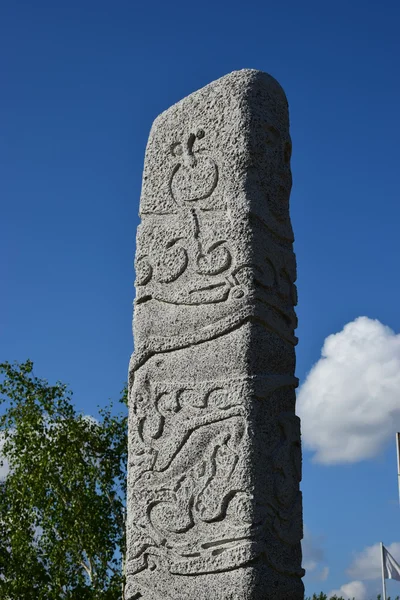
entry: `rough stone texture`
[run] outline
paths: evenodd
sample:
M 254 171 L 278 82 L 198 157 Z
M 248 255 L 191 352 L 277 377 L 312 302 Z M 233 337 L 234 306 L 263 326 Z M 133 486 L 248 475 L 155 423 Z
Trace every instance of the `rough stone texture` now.
M 130 413 L 129 432 L 127 600 L 301 600 L 304 595 L 301 562 L 302 521 L 300 424 L 295 412 L 295 344 L 296 264 L 292 247 L 293 235 L 289 214 L 291 140 L 289 135 L 287 102 L 283 90 L 271 76 L 253 69 L 230 73 L 174 105 L 154 121 L 147 147 L 140 210 L 142 221 L 137 232 L 136 287 L 134 322 L 135 351 L 130 364 Z

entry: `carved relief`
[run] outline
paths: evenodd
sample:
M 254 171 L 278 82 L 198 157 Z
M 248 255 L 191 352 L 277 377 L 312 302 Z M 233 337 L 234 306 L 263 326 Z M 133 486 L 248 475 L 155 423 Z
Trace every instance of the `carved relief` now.
M 226 299 L 233 282 L 226 281 L 233 263 L 232 250 L 228 245 L 230 223 L 223 214 L 219 227 L 220 239 L 214 237 L 217 232 L 215 226 L 211 229 L 209 224 L 202 222 L 202 209 L 213 210 L 212 195 L 218 184 L 219 170 L 216 162 L 208 156 L 205 148 L 198 148 L 198 142 L 206 136 L 205 131 L 201 129 L 195 134 L 191 134 L 181 141 L 172 144 L 170 152 L 177 160 L 171 171 L 169 182 L 169 192 L 176 205 L 174 220 L 166 227 L 165 222 L 158 225 L 150 222 L 150 251 L 147 255 L 139 256 L 136 262 L 137 277 L 136 284 L 139 288 L 150 283 L 144 294 L 146 300 L 152 297 L 161 301 L 192 305 L 222 301 Z M 170 289 L 162 284 L 172 284 L 181 278 L 183 279 Z M 139 289 L 137 302 L 144 297 Z M 210 199 L 204 206 L 204 199 Z M 187 272 L 189 277 L 181 277 Z M 224 274 L 224 278 L 217 277 Z
M 247 489 L 246 452 L 249 443 L 246 421 L 246 404 L 251 401 L 246 380 L 228 381 L 219 383 L 205 382 L 192 387 L 175 382 L 151 383 L 145 379 L 137 385 L 132 397 L 131 409 L 135 417 L 130 433 L 130 503 L 134 508 L 128 528 L 128 536 L 134 540 L 128 568 L 130 573 L 137 573 L 145 569 L 156 568 L 159 560 L 167 563 L 170 573 L 185 575 L 216 572 L 232 569 L 247 563 L 265 550 L 262 538 L 263 527 L 271 527 L 283 542 L 292 546 L 302 539 L 296 523 L 298 517 L 299 493 L 293 482 L 301 480 L 301 461 L 299 441 L 299 419 L 293 413 L 281 413 L 278 420 L 282 438 L 266 459 L 266 465 L 274 475 L 274 487 L 264 520 L 255 520 L 254 499 Z M 269 381 L 271 391 L 284 382 L 282 378 Z M 283 563 L 272 563 L 283 572 L 291 568 Z M 294 378 L 288 378 L 287 385 L 295 385 Z
M 199 129 L 196 134 L 190 134 L 187 140 L 174 143 L 171 148 L 171 153 L 181 160 L 174 167 L 170 178 L 169 185 L 171 195 L 178 205 L 183 206 L 188 202 L 190 203 L 207 198 L 212 194 L 216 187 L 218 182 L 218 167 L 214 160 L 209 157 L 203 155 L 202 151 L 196 151 L 194 147 L 196 140 L 201 140 L 205 135 L 204 130 Z
M 136 582 L 129 581 L 125 589 L 125 599 L 128 600 L 173 600 L 171 596 L 166 596 L 164 592 L 162 596 L 161 596 L 148 588 L 142 584 L 140 586 L 140 590 L 139 590 Z
M 137 336 L 137 353 L 133 369 L 144 362 L 152 353 L 200 342 L 225 333 L 250 318 L 256 317 L 271 330 L 284 335 L 287 341 L 295 346 L 297 339 L 293 333 L 297 323 L 293 307 L 297 303 L 295 258 L 291 249 L 279 243 L 270 234 L 270 220 L 267 228 L 260 215 L 264 215 L 269 204 L 263 201 L 262 211 L 250 206 L 248 230 L 240 232 L 234 223 L 228 201 L 222 211 L 220 202 L 213 202 L 220 187 L 226 185 L 225 176 L 207 148 L 207 131 L 200 129 L 172 143 L 169 148 L 173 163 L 170 168 L 168 187 L 170 198 L 176 210 L 169 215 L 154 213 L 145 213 L 139 229 L 136 263 L 136 306 L 142 305 L 152 300 L 166 305 L 166 311 L 175 310 L 169 306 L 193 307 L 210 305 L 210 318 L 216 327 L 203 326 L 195 328 L 193 332 L 186 331 L 185 322 L 191 324 L 182 311 L 182 321 L 173 314 L 176 329 L 163 336 L 162 327 L 153 322 L 154 333 L 146 332 L 143 347 L 141 336 Z M 289 166 L 284 162 L 285 151 L 276 149 L 278 143 L 284 148 L 279 130 L 274 130 L 277 143 L 266 145 L 275 172 L 278 163 L 282 163 L 285 173 Z M 249 259 L 243 255 L 243 235 L 253 235 L 260 240 L 260 249 Z M 252 168 L 249 168 L 247 177 L 251 183 Z M 261 191 L 256 191 L 257 196 L 263 197 Z M 258 188 L 262 185 L 256 182 Z
M 128 527 L 129 537 L 136 540 L 131 548 L 130 573 L 149 568 L 149 557 L 164 555 L 170 565 L 171 572 L 189 573 L 204 572 L 211 559 L 218 554 L 220 567 L 232 568 L 229 557 L 236 559 L 251 524 L 250 497 L 245 490 L 243 440 L 246 435 L 245 404 L 242 396 L 244 383 L 240 381 L 224 385 L 206 383 L 191 387 L 174 383 L 155 384 L 143 381 L 133 396 L 131 409 L 135 417 L 130 433 L 130 504 L 136 508 Z M 211 539 L 212 543 L 198 543 L 205 537 Z
M 270 502 L 271 514 L 275 531 L 281 540 L 292 545 L 300 542 L 303 536 L 301 516 L 302 512 L 302 496 L 299 490 L 299 484 L 301 480 L 301 453 L 300 430 L 300 418 L 290 412 L 284 412 L 279 415 L 278 424 L 281 430 L 281 439 L 272 455 L 272 468 L 274 475 L 274 495 Z
M 291 224 L 289 210 L 289 201 L 292 184 L 292 178 L 290 164 L 292 149 L 292 145 L 289 133 L 281 130 L 270 122 L 264 122 L 260 128 L 257 140 L 260 146 L 264 147 L 264 152 L 259 155 L 257 165 L 249 170 L 248 175 L 249 187 L 254 188 L 254 193 L 260 197 L 260 203 L 256 203 L 253 213 L 273 236 L 281 242 L 290 246 L 294 239 L 293 230 Z
M 155 121 L 147 150 L 136 252 L 135 352 L 130 365 L 130 402 L 127 534 L 127 600 L 181 600 L 185 597 L 248 600 L 256 598 L 248 583 L 271 591 L 271 600 L 302 598 L 300 541 L 302 537 L 301 457 L 299 420 L 294 413 L 294 354 L 296 319 L 296 262 L 292 249 L 293 235 L 289 213 L 291 143 L 284 95 L 277 83 L 263 74 L 245 71 L 233 75 L 173 107 Z M 223 589 L 231 580 L 242 586 Z

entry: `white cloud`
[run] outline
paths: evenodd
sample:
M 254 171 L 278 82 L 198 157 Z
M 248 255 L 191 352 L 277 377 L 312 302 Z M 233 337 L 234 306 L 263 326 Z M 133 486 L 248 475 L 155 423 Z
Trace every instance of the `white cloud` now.
M 376 456 L 383 448 L 386 443 L 400 427 L 400 404 L 399 400 L 400 378 L 400 336 L 378 321 L 365 317 L 360 317 L 346 325 L 341 332 L 328 336 L 325 340 L 319 361 L 314 365 L 299 391 L 297 405 L 298 413 L 302 420 L 302 435 L 304 446 L 315 451 L 313 461 L 325 464 L 342 463 L 352 463 Z
M 367 600 L 367 589 L 362 581 L 355 580 L 342 585 L 339 589 L 333 590 L 328 594 L 328 598 L 335 595 L 343 598 L 352 600 L 353 598 L 356 600 Z
M 373 544 L 375 545 L 365 547 L 361 552 L 355 554 L 352 562 L 350 566 L 346 571 L 349 577 L 366 580 L 373 580 L 381 577 L 381 556 L 380 543 Z M 400 542 L 394 542 L 391 544 L 385 546 L 395 559 L 400 562 Z

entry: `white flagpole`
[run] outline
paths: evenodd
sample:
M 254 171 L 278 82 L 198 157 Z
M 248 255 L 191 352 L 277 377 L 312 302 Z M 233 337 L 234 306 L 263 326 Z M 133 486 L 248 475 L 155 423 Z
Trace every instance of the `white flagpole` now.
M 383 595 L 383 599 L 381 600 L 386 600 L 386 587 L 385 582 L 384 563 L 384 553 L 383 544 L 384 543 L 380 542 L 381 550 L 381 559 L 382 573 L 382 577 Z
M 396 437 L 397 457 L 397 466 L 398 476 L 399 496 L 399 503 L 400 501 L 400 433 L 396 433 Z

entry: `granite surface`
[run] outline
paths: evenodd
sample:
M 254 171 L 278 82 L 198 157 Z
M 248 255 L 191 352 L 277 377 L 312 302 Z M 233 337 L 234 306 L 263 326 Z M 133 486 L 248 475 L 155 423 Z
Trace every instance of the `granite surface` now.
M 141 221 L 137 235 L 134 329 L 135 350 L 129 366 L 130 385 L 126 600 L 301 600 L 304 595 L 301 562 L 302 519 L 300 422 L 295 413 L 295 347 L 296 263 L 292 247 L 293 235 L 289 213 L 291 145 L 286 97 L 280 85 L 266 73 L 248 69 L 234 72 L 204 87 L 162 113 L 154 122 L 147 145 L 140 208 Z

